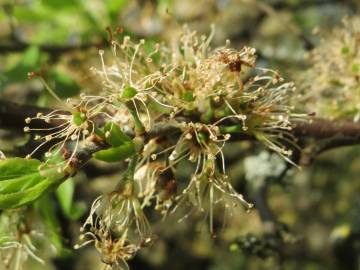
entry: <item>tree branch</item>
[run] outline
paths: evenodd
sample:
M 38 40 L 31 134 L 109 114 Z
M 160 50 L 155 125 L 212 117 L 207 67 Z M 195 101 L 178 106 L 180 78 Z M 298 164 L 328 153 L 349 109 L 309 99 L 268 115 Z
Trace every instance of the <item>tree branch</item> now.
M 302 137 L 311 137 L 315 139 L 323 139 L 341 135 L 345 137 L 360 137 L 360 123 L 350 121 L 342 120 L 330 120 L 318 118 L 313 118 L 310 122 L 298 121 L 293 121 L 293 128 L 295 135 Z
M 344 136 L 340 134 L 333 137 L 323 139 L 315 142 L 306 147 L 302 152 L 300 157 L 299 164 L 301 166 L 307 166 L 311 164 L 316 156 L 328 150 L 329 150 L 340 147 L 353 145 L 360 144 L 360 132 L 358 135 L 353 137 L 345 136 Z
M 102 41 L 97 43 L 74 44 L 61 45 L 51 44 L 44 44 L 38 45 L 40 50 L 44 52 L 46 52 L 52 55 L 52 56 L 56 56 L 65 53 L 75 51 L 79 51 L 88 49 L 93 48 L 99 48 L 106 44 Z M 21 52 L 25 50 L 31 46 L 37 44 L 32 44 L 21 42 L 17 42 L 19 43 L 6 43 L 0 44 L 0 54 L 2 54 L 14 52 Z
M 360 123 L 342 120 L 336 120 L 316 119 L 316 118 L 309 121 L 293 121 L 293 132 L 296 137 L 309 138 L 315 139 L 314 147 L 312 151 L 317 154 L 333 148 L 350 145 L 360 144 Z M 5 129 L 15 129 L 22 130 L 25 125 L 24 119 L 28 117 L 33 117 L 39 112 L 46 114 L 53 110 L 29 105 L 22 105 L 0 99 L 0 128 Z M 167 126 L 163 123 L 158 123 L 154 129 L 146 135 L 149 138 L 176 131 L 174 126 Z M 47 128 L 59 124 L 57 123 L 48 123 L 41 121 L 31 121 L 30 128 Z M 241 133 L 232 137 L 232 140 L 254 140 L 253 137 Z

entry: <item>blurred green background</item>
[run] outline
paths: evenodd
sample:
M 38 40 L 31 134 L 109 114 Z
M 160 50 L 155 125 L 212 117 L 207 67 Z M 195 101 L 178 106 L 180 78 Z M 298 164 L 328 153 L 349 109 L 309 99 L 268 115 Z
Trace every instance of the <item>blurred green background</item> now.
M 314 34 L 314 30 L 328 31 L 338 24 L 344 16 L 356 16 L 360 5 L 358 0 L 161 0 L 154 1 L 106 0 L 0 0 L 0 98 L 40 106 L 51 106 L 53 101 L 38 80 L 28 80 L 27 72 L 43 71 L 49 83 L 61 98 L 65 98 L 78 95 L 81 89 L 95 94 L 101 87 L 88 68 L 99 65 L 98 49 L 108 49 L 108 35 L 106 28 L 122 27 L 125 33 L 137 39 L 144 38 L 155 41 L 162 40 L 170 42 L 184 23 L 202 33 L 209 33 L 211 23 L 215 24 L 217 30 L 212 46 L 223 45 L 226 39 L 230 39 L 234 48 L 240 48 L 245 45 L 256 47 L 259 56 L 258 61 L 261 66 L 280 70 L 287 79 L 296 79 L 298 74 L 307 69 L 305 54 L 319 42 L 319 37 Z M 248 270 L 265 269 L 360 269 L 360 146 L 333 150 L 318 157 L 311 166 L 302 169 L 288 168 L 284 161 L 255 144 L 247 142 L 232 143 L 225 149 L 228 160 L 227 168 L 238 190 L 245 193 L 248 200 L 259 206 L 249 213 L 240 211 L 223 223 L 219 217 L 219 233 L 216 239 L 211 239 L 206 229 L 206 221 L 200 222 L 194 217 L 189 217 L 187 221 L 180 223 L 173 217 L 156 224 L 153 229 L 159 236 L 152 247 L 140 252 L 130 263 L 131 269 L 217 270 L 244 269 Z M 93 199 L 99 194 L 111 189 L 112 180 L 119 176 L 119 168 L 94 162 L 88 165 L 76 178 L 70 188 L 74 190 L 74 205 L 78 206 L 77 210 L 68 207 L 68 214 L 54 198 L 49 198 L 54 204 L 52 209 L 60 229 L 61 241 L 65 248 L 69 248 L 77 241 L 78 229 Z M 26 269 L 71 269 L 82 270 L 100 269 L 99 257 L 93 248 L 89 247 L 75 252 L 67 252 L 50 260 L 46 266 L 30 261 Z M 23 155 L 27 144 L 27 137 L 0 129 L 0 149 L 7 155 Z M 260 212 L 265 206 L 270 208 L 268 215 L 263 216 Z

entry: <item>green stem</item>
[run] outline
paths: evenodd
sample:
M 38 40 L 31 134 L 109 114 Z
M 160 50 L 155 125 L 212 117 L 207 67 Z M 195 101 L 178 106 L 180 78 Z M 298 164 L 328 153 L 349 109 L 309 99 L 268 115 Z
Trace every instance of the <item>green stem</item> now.
M 129 180 L 133 180 L 135 172 L 136 166 L 138 162 L 138 154 L 134 154 L 131 158 L 130 162 L 128 166 L 127 173 L 127 179 Z
M 44 78 L 40 77 L 41 82 L 42 82 L 46 89 L 52 97 L 54 97 L 57 101 L 62 102 L 62 101 L 53 90 L 45 80 Z
M 135 133 L 139 135 L 143 134 L 145 132 L 145 128 L 141 121 L 137 112 L 134 105 L 130 102 L 126 102 L 126 105 L 134 120 L 135 124 Z
M 220 129 L 221 133 L 244 133 L 244 130 L 243 130 L 241 125 L 234 125 L 230 126 L 221 126 Z

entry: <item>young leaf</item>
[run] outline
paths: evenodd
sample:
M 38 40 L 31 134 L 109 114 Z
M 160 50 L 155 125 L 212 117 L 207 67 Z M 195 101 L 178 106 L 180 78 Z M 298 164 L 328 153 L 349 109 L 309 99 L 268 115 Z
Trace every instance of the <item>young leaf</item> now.
M 94 154 L 94 157 L 99 160 L 107 162 L 115 162 L 124 160 L 129 157 L 136 153 L 135 146 L 133 142 L 130 137 L 123 133 L 119 126 L 110 122 L 105 125 L 104 130 L 105 137 L 107 142 L 113 147 L 109 149 L 102 150 Z
M 34 205 L 34 207 L 40 214 L 44 222 L 49 230 L 50 235 L 49 236 L 51 242 L 53 243 L 57 250 L 61 250 L 62 248 L 62 242 L 60 232 L 61 234 L 61 229 L 59 221 L 56 215 L 56 208 L 53 201 L 51 200 L 50 196 L 42 196 Z
M 94 158 L 95 158 L 102 161 L 109 162 L 116 162 L 124 160 L 130 157 L 135 154 L 135 148 L 133 144 L 128 143 L 117 147 L 113 147 L 109 149 L 99 151 L 94 154 Z
M 82 204 L 78 203 L 74 203 L 73 198 L 74 200 L 75 183 L 73 178 L 69 178 L 59 186 L 56 192 L 57 197 L 64 215 L 71 220 L 76 220 L 84 213 L 85 209 L 85 208 Z
M 43 194 L 52 187 L 60 183 L 65 177 L 63 173 L 58 173 L 56 168 L 47 167 L 40 169 L 42 164 L 39 160 L 31 160 L 19 158 L 11 158 L 13 159 L 0 160 L 0 209 L 15 208 L 19 207 L 32 202 L 38 199 Z
M 46 194 L 34 203 L 34 208 L 40 215 L 45 225 L 47 230 L 46 230 L 48 238 L 55 247 L 57 252 L 56 257 L 66 257 L 71 255 L 71 250 L 67 249 L 63 244 L 63 237 L 61 234 L 62 232 L 60 222 L 58 218 L 56 208 L 56 204 L 52 197 Z
M 106 137 L 106 141 L 111 145 L 115 147 L 125 144 L 130 143 L 132 143 L 132 141 L 130 137 L 123 133 L 119 126 L 113 123 L 110 122 L 106 124 L 104 129 L 105 133 L 105 135 L 108 131 L 108 136 Z

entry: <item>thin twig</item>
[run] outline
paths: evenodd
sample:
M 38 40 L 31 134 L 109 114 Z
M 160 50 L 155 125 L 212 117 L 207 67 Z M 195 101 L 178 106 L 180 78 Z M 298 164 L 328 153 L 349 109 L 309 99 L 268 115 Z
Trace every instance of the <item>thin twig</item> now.
M 92 48 L 99 48 L 103 47 L 105 44 L 102 40 L 102 42 L 95 43 L 75 44 L 60 45 L 54 44 L 42 44 L 38 45 L 40 50 L 44 52 L 46 52 L 53 56 L 56 56 L 65 53 L 84 50 Z M 0 44 L 0 54 L 3 54 L 13 52 L 21 52 L 32 46 L 37 44 L 30 44 L 22 42 L 18 42 L 16 43 L 4 43 Z
M 313 150 L 315 155 L 334 148 L 350 145 L 360 144 L 360 123 L 342 120 L 336 120 L 316 119 L 316 118 L 309 121 L 293 121 L 293 132 L 296 137 L 309 139 L 307 138 L 315 139 Z M 5 129 L 14 129 L 23 130 L 25 123 L 25 118 L 34 116 L 39 112 L 46 114 L 52 110 L 45 108 L 41 108 L 29 105 L 22 105 L 0 99 L 0 128 Z M 150 133 L 146 134 L 146 138 L 151 138 L 160 136 L 172 132 L 176 132 L 176 127 L 167 125 L 163 123 L 158 123 Z M 41 121 L 31 121 L 31 125 L 30 128 L 45 128 L 60 124 L 55 122 L 48 123 Z M 231 137 L 232 141 L 241 140 L 255 140 L 251 136 L 240 133 Z M 186 117 L 182 120 L 186 121 Z
M 330 120 L 318 118 L 315 118 L 310 121 L 292 121 L 294 134 L 299 137 L 304 137 L 318 139 L 333 138 L 331 137 L 342 135 L 346 143 L 351 138 L 358 138 L 360 134 L 360 123 L 343 120 Z M 24 125 L 24 118 L 35 116 L 37 112 L 47 113 L 52 111 L 52 109 L 39 107 L 30 105 L 24 105 L 5 100 L 0 100 L 0 128 L 8 128 L 23 129 Z M 174 127 L 170 126 L 164 126 L 162 123 L 158 128 L 151 132 L 152 136 L 156 136 L 170 130 L 174 130 Z M 52 126 L 57 123 L 47 123 L 39 121 L 40 122 L 35 124 L 46 127 Z M 254 139 L 249 136 L 240 136 L 239 139 Z M 185 116 L 182 120 L 186 121 Z M 233 138 L 238 139 L 234 135 Z M 340 143 L 338 138 L 337 142 Z

